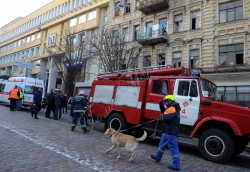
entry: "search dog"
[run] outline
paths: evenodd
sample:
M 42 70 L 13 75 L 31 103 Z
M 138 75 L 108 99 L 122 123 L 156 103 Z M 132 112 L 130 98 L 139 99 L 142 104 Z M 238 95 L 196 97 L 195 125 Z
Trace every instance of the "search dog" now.
M 129 162 L 133 161 L 136 156 L 135 153 L 135 151 L 138 146 L 138 141 L 143 141 L 146 139 L 147 135 L 146 131 L 144 131 L 144 133 L 142 137 L 138 138 L 115 131 L 113 128 L 108 128 L 105 132 L 104 134 L 109 136 L 111 139 L 111 143 L 112 141 L 113 145 L 110 149 L 106 150 L 107 153 L 116 148 L 118 152 L 118 157 L 116 158 L 120 159 L 121 156 L 120 151 L 120 147 L 125 147 L 126 151 L 130 153 L 131 155 Z

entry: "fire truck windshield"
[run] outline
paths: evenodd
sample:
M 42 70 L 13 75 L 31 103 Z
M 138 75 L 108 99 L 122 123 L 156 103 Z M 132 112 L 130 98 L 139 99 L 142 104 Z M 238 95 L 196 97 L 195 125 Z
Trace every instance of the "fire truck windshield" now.
M 213 99 L 217 99 L 217 86 L 211 82 L 207 80 L 201 79 L 200 82 L 202 93 L 202 94 L 204 97 L 208 97 Z

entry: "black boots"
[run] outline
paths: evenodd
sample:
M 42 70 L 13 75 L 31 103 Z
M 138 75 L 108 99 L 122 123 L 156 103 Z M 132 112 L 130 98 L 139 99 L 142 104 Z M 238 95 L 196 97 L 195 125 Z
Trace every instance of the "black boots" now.
M 39 119 L 37 116 L 37 114 L 35 112 L 34 119 Z

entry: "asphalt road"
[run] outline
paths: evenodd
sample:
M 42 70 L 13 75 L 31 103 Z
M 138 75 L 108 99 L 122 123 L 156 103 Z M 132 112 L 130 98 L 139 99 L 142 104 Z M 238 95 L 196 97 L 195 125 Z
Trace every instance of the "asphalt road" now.
M 110 138 L 103 134 L 104 124 L 99 122 L 95 122 L 93 130 L 89 133 L 85 135 L 78 125 L 74 132 L 70 131 L 71 123 L 71 117 L 67 114 L 63 114 L 61 120 L 57 121 L 44 118 L 45 109 L 41 110 L 37 116 L 41 119 L 36 120 L 31 117 L 29 111 L 24 109 L 21 111 L 10 111 L 8 106 L 0 105 L 0 172 L 19 171 L 25 171 L 30 172 L 39 171 L 82 171 L 91 172 L 95 171 L 106 172 L 149 172 L 153 171 L 155 172 L 172 171 L 167 169 L 167 165 L 171 164 L 171 156 L 169 152 L 165 151 L 164 156 L 161 163 L 157 163 L 150 159 L 149 155 L 156 151 L 159 140 L 155 140 L 148 138 L 144 141 L 139 143 L 134 162 L 128 162 L 130 155 L 123 149 L 121 149 L 122 159 L 115 158 L 118 156 L 116 149 L 107 154 L 105 151 L 111 147 L 111 143 Z M 196 145 L 198 140 L 183 139 L 179 137 L 179 142 L 182 171 L 188 172 L 191 171 L 240 171 L 250 171 L 250 155 L 249 151 L 245 151 L 240 155 L 235 157 L 225 164 L 218 164 L 207 161 L 202 157 Z

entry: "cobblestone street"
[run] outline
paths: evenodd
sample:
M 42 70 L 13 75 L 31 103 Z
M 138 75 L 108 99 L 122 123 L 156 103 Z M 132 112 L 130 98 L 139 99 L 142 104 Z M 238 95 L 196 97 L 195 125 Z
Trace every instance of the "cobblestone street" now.
M 79 171 L 92 172 L 141 172 L 157 172 L 170 171 L 167 167 L 171 162 L 171 154 L 166 150 L 161 163 L 157 163 L 151 160 L 149 155 L 155 152 L 159 140 L 153 140 L 149 138 L 145 141 L 139 143 L 134 162 L 129 162 L 130 154 L 126 152 L 124 148 L 121 149 L 121 159 L 116 158 L 118 155 L 116 149 L 107 154 L 105 151 L 111 147 L 111 143 L 110 138 L 103 134 L 103 123 L 96 122 L 94 126 L 94 130 L 87 134 L 83 133 L 78 125 L 74 132 L 70 131 L 71 121 L 69 114 L 63 114 L 61 120 L 57 121 L 44 118 L 44 109 L 38 113 L 39 120 L 32 119 L 28 110 L 18 111 L 10 111 L 8 106 L 0 105 L 0 172 L 15 171 L 29 172 L 42 171 L 58 171 L 75 172 Z M 217 171 L 240 171 L 238 172 L 250 171 L 250 155 L 247 150 L 239 156 L 235 157 L 229 162 L 225 164 L 218 164 L 207 161 L 202 157 L 195 145 L 195 140 L 179 139 L 179 143 L 181 155 L 181 163 L 182 167 L 181 171 L 185 172 L 194 171 Z

